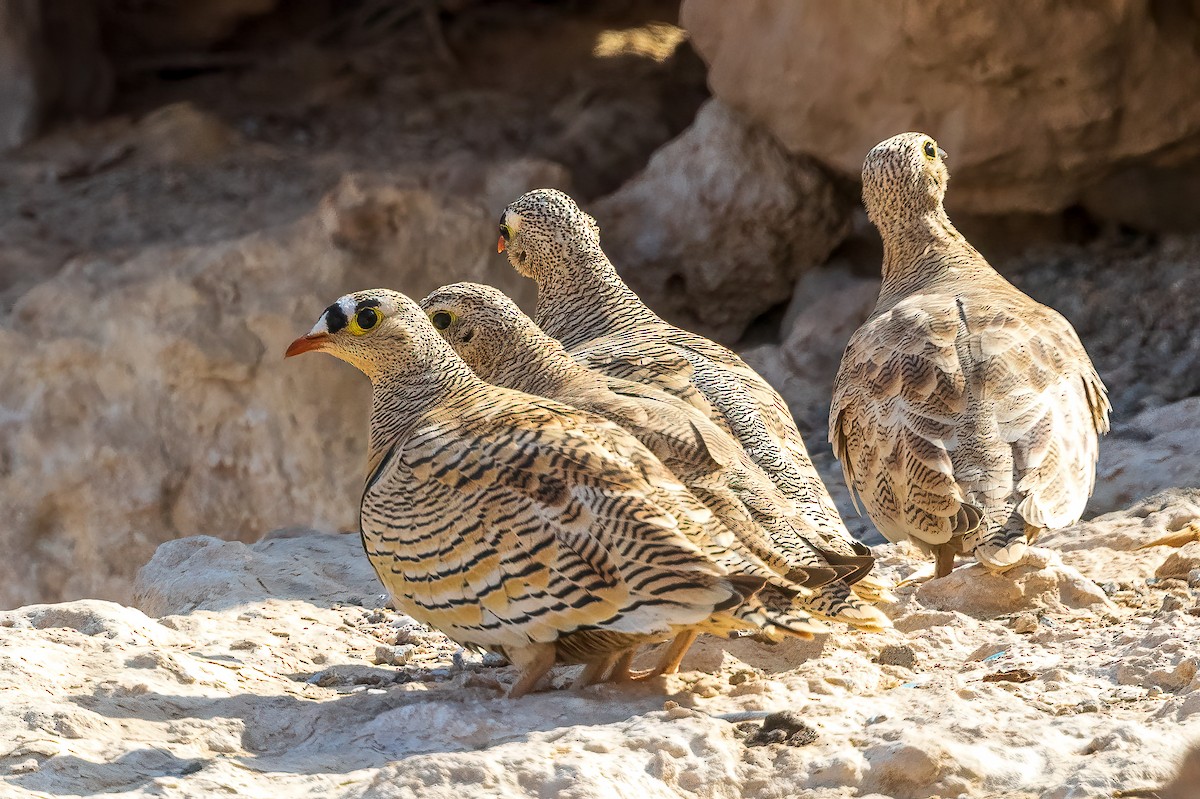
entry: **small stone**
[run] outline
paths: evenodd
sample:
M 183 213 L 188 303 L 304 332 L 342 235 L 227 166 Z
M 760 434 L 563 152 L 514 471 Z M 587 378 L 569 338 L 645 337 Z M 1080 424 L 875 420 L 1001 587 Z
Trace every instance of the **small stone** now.
M 1172 594 L 1167 594 L 1164 598 L 1160 610 L 1161 613 L 1168 613 L 1180 610 L 1184 610 L 1187 606 L 1183 599 L 1176 595 Z
M 755 679 L 757 676 L 754 672 L 746 670 L 740 670 L 732 674 L 728 680 L 730 685 L 739 685 Z
M 246 639 L 241 639 L 230 644 L 230 650 L 254 650 L 259 646 L 256 642 Z
M 882 665 L 890 665 L 902 667 L 911 670 L 915 667 L 915 651 L 907 645 L 888 645 L 883 647 L 875 661 Z
M 313 684 L 322 687 L 331 687 L 337 685 L 341 680 L 338 674 L 332 670 L 326 670 L 310 676 L 307 681 L 309 684 Z
M 489 668 L 494 668 L 503 667 L 508 665 L 508 660 L 502 654 L 493 652 L 487 652 L 483 654 L 481 661 L 482 666 Z
M 385 666 L 402 666 L 410 660 L 412 660 L 413 654 L 416 649 L 413 644 L 405 644 L 400 647 L 391 647 L 387 644 L 379 644 L 376 648 L 376 656 L 374 656 L 374 664 Z
M 1039 623 L 1037 617 L 1031 613 L 1022 613 L 1014 620 L 1013 627 L 1014 631 L 1019 634 L 1028 634 L 1036 632 L 1039 628 Z
M 35 758 L 29 758 L 12 766 L 9 771 L 13 774 L 21 774 L 37 772 L 41 766 Z
M 773 744 L 786 744 L 790 746 L 803 746 L 815 742 L 818 737 L 817 731 L 807 724 L 797 711 L 780 711 L 767 716 L 764 720 L 761 728 L 747 741 L 747 745 L 758 746 Z

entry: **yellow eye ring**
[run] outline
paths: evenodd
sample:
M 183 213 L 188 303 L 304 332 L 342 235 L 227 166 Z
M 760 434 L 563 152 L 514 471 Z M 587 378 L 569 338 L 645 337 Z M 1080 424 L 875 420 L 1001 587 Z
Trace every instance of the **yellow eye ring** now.
M 382 314 L 374 307 L 365 307 L 359 309 L 349 321 L 347 325 L 347 330 L 352 334 L 356 336 L 362 336 L 378 327 L 382 320 Z
M 932 140 L 928 139 L 924 143 L 922 148 L 925 159 L 932 161 L 936 159 L 938 152 L 937 144 Z
M 445 310 L 439 310 L 431 313 L 430 318 L 431 322 L 435 328 L 441 331 L 448 329 L 455 320 L 454 314 Z

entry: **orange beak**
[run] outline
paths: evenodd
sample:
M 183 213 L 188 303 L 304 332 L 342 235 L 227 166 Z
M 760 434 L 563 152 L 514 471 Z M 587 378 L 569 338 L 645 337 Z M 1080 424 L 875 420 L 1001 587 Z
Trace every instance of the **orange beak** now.
M 317 333 L 315 334 L 309 334 L 298 338 L 289 345 L 285 353 L 285 358 L 313 351 L 318 351 L 322 350 L 329 337 L 327 333 Z
M 503 253 L 506 248 L 506 242 L 503 236 L 500 236 L 498 241 L 497 248 L 497 253 Z

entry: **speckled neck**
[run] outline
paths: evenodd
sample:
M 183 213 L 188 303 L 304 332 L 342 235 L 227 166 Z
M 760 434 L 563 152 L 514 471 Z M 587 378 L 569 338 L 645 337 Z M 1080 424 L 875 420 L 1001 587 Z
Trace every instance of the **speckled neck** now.
M 440 346 L 444 351 L 425 354 L 433 356 L 420 359 L 417 369 L 382 369 L 372 376 L 373 388 L 369 440 L 369 451 L 372 457 L 377 453 L 408 437 L 426 412 L 430 409 L 465 396 L 472 396 L 481 387 L 487 386 L 439 336 L 435 342 L 426 342 L 427 346 Z
M 582 252 L 573 263 L 560 265 L 542 272 L 538 281 L 538 295 L 535 322 L 549 335 L 559 340 L 568 350 L 605 335 L 634 328 L 647 321 L 655 321 L 659 319 L 624 282 L 603 252 L 598 247 L 593 251 Z

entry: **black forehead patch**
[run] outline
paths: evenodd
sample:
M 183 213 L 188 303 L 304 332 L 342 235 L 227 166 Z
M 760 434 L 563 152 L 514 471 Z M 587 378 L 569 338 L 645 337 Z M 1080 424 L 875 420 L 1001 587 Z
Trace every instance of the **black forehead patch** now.
M 367 298 L 358 302 L 356 306 L 356 311 L 366 308 L 375 308 L 380 306 L 381 304 L 379 300 L 371 298 Z
M 325 312 L 326 322 L 327 328 L 329 333 L 336 333 L 345 328 L 348 324 L 348 320 L 344 312 L 339 304 L 335 302 L 328 307 Z

